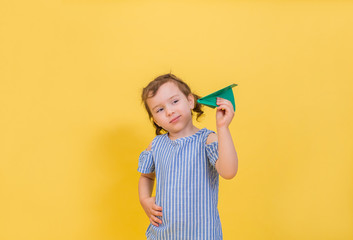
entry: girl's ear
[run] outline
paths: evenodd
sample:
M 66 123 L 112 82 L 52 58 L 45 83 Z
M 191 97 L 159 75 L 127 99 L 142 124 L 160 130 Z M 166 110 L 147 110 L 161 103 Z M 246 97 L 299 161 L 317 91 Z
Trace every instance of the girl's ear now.
M 193 94 L 191 92 L 188 96 L 188 100 L 189 104 L 191 110 L 193 110 L 195 106 L 195 99 Z

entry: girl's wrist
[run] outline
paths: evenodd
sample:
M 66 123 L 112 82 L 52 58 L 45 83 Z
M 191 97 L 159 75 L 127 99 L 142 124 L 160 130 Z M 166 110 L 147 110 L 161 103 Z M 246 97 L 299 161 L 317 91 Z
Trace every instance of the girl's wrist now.
M 225 131 L 229 131 L 229 126 L 217 126 L 217 133 Z
M 140 199 L 140 203 L 143 204 L 144 204 L 144 202 L 150 197 L 141 197 Z

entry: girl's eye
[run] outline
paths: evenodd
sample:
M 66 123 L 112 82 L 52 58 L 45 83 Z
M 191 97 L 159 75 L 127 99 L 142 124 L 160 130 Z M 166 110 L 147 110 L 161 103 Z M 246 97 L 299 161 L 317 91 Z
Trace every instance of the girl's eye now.
M 176 103 L 180 100 L 177 99 L 172 101 L 174 102 L 172 103 Z
M 163 108 L 158 108 L 160 109 L 157 109 L 156 113 L 157 113 L 163 110 Z

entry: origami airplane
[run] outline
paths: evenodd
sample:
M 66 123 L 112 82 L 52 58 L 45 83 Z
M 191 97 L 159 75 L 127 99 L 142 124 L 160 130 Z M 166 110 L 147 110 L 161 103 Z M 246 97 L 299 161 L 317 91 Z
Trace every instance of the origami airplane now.
M 234 111 L 235 111 L 235 104 L 234 97 L 232 89 L 233 87 L 237 86 L 237 84 L 233 84 L 226 87 L 208 95 L 197 100 L 198 103 L 205 105 L 209 107 L 214 108 L 218 107 L 217 103 L 216 105 L 217 97 L 223 98 L 228 100 L 232 103 Z

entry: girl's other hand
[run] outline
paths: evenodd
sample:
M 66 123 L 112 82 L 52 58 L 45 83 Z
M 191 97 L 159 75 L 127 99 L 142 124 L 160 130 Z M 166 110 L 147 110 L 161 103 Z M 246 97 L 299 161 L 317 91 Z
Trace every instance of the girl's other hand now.
M 228 127 L 230 124 L 234 116 L 234 111 L 232 103 L 228 100 L 221 98 L 217 98 L 217 106 L 218 104 L 216 115 L 216 122 L 218 130 L 219 128 Z
M 162 207 L 159 206 L 155 204 L 155 197 L 148 197 L 150 198 L 145 198 L 145 199 L 141 201 L 141 203 L 150 221 L 153 225 L 158 227 L 160 223 L 161 224 L 162 224 L 162 220 L 156 217 L 158 216 L 162 217 Z

